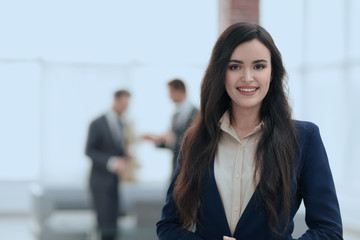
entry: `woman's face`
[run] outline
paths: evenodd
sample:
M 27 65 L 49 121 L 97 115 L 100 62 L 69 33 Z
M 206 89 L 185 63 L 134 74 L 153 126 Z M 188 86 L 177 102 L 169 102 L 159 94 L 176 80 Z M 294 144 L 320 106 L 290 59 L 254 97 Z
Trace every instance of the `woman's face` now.
M 262 101 L 268 92 L 272 74 L 271 59 L 271 55 L 269 49 L 257 39 L 251 40 L 241 44 L 236 47 L 231 56 L 227 67 L 225 85 L 226 90 L 232 101 L 233 110 L 254 110 L 259 111 L 261 106 Z

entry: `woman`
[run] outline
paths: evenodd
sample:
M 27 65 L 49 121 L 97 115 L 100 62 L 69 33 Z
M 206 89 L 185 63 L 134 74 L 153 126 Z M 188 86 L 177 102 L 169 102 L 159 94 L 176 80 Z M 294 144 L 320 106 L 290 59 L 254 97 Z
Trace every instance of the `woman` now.
M 202 82 L 200 113 L 186 134 L 183 142 L 181 155 L 171 184 L 169 188 L 161 219 L 157 224 L 157 232 L 160 240 L 183 239 L 237 239 L 292 239 L 293 218 L 303 199 L 306 209 L 306 222 L 309 228 L 300 239 L 342 239 L 342 226 L 339 208 L 334 185 L 325 150 L 317 126 L 312 123 L 291 120 L 291 111 L 284 88 L 285 71 L 280 54 L 268 32 L 258 25 L 247 23 L 238 23 L 229 27 L 219 38 L 213 50 L 210 61 Z

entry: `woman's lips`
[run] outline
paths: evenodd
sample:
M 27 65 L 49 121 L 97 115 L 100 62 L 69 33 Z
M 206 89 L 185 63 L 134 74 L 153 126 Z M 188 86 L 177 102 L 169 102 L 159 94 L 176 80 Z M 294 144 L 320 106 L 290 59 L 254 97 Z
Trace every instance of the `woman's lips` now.
M 254 87 L 250 86 L 252 87 L 248 86 L 250 87 L 237 87 L 237 89 L 241 94 L 249 96 L 250 95 L 251 95 L 255 94 L 256 90 L 260 87 Z

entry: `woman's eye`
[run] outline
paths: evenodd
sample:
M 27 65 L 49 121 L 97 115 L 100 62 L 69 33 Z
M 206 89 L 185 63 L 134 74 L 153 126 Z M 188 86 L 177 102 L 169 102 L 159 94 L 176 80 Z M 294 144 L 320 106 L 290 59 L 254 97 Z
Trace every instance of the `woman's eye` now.
M 231 70 L 238 70 L 241 68 L 237 65 L 232 65 L 228 68 Z
M 259 70 L 265 68 L 265 66 L 263 65 L 256 65 L 254 68 L 254 69 Z

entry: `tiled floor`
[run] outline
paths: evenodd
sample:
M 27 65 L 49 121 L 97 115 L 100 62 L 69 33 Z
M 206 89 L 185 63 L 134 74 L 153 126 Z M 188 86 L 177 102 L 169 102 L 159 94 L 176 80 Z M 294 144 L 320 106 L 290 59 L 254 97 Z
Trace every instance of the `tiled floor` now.
M 0 215 L 0 239 L 13 240 L 11 239 L 22 240 L 37 240 L 32 236 L 31 232 L 30 225 L 30 219 L 28 216 L 24 215 Z M 360 240 L 360 236 L 356 232 L 346 231 L 346 228 L 344 234 L 344 239 L 349 240 Z
M 26 215 L 0 215 L 0 240 L 14 240 L 12 239 L 21 240 L 36 240 L 31 230 L 31 224 L 30 217 Z M 136 223 L 136 219 L 132 216 L 128 216 L 119 220 L 119 223 L 129 235 L 123 240 L 130 239 L 137 239 L 137 236 L 141 236 L 145 234 L 145 239 L 152 239 L 155 237 L 148 238 L 148 232 L 144 233 L 145 232 L 133 231 L 133 229 Z M 60 221 L 57 222 L 64 227 L 64 223 Z M 155 230 L 151 229 L 151 236 Z M 56 219 L 61 221 L 61 217 Z M 90 238 L 93 239 L 93 237 Z
M 5 239 L 12 240 L 10 239 L 25 240 L 35 240 L 31 233 L 30 228 L 30 220 L 28 216 L 18 215 L 0 215 L 0 227 L 1 239 Z

